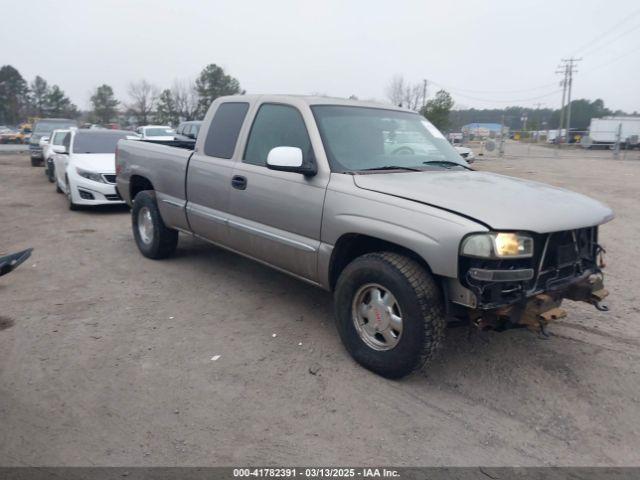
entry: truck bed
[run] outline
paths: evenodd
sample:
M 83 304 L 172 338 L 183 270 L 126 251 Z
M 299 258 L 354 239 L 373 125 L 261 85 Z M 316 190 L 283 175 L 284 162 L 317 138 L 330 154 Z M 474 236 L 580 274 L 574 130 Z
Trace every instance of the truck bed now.
M 190 142 L 176 141 L 156 141 L 122 140 L 118 144 L 116 155 L 117 189 L 120 194 L 127 204 L 131 205 L 136 192 L 141 189 L 139 179 L 143 177 L 152 183 L 151 188 L 156 191 L 158 204 L 163 216 L 169 224 L 179 227 L 188 227 L 185 211 L 186 198 L 185 181 L 188 164 L 193 152 L 194 143 Z M 130 173 L 135 169 L 136 175 Z

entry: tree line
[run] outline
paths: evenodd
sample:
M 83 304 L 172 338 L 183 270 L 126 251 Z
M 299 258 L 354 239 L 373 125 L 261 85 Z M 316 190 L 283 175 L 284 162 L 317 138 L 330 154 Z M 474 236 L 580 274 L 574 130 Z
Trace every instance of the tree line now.
M 48 117 L 83 118 L 86 122 L 102 124 L 119 123 L 123 125 L 156 123 L 175 125 L 181 121 L 199 119 L 203 118 L 210 104 L 220 96 L 244 93 L 237 79 L 225 73 L 222 67 L 215 64 L 209 64 L 200 73 L 195 81 L 175 80 L 170 88 L 161 89 L 144 79 L 128 84 L 126 101 L 117 100 L 112 87 L 107 84 L 98 85 L 93 91 L 90 98 L 91 110 L 82 113 L 71 101 L 58 85 L 49 85 L 44 78 L 37 76 L 29 84 L 13 66 L 7 65 L 0 68 L 0 124 L 15 125 L 29 117 Z
M 30 117 L 52 117 L 83 118 L 86 122 L 103 124 L 118 123 L 124 126 L 154 123 L 174 125 L 187 120 L 202 119 L 211 103 L 220 96 L 244 93 L 237 79 L 227 74 L 222 67 L 215 64 L 208 64 L 193 81 L 176 79 L 171 86 L 163 89 L 144 79 L 128 84 L 126 101 L 117 99 L 111 86 L 107 84 L 97 86 L 92 92 L 90 99 L 91 109 L 82 113 L 58 85 L 50 85 L 42 76 L 36 76 L 29 84 L 13 66 L 7 65 L 0 68 L 0 124 L 14 125 Z M 470 123 L 503 123 L 512 130 L 523 130 L 526 116 L 526 130 L 558 129 L 561 109 L 540 108 L 536 109 L 517 106 L 512 106 L 501 109 L 454 109 L 455 102 L 450 94 L 441 88 L 433 98 L 427 99 L 425 84 L 406 81 L 401 75 L 395 75 L 386 88 L 387 99 L 393 104 L 417 111 L 442 131 L 460 131 L 461 127 Z M 576 99 L 571 102 L 572 119 L 571 127 L 584 130 L 589 126 L 591 119 L 611 115 L 626 115 L 621 111 L 613 111 L 605 107 L 603 100 Z
M 16 69 L 10 65 L 0 67 L 0 123 L 14 125 L 30 116 L 46 117 L 54 117 L 59 116 L 76 118 L 79 114 L 77 108 L 58 85 L 49 85 L 44 78 L 37 76 L 29 84 Z

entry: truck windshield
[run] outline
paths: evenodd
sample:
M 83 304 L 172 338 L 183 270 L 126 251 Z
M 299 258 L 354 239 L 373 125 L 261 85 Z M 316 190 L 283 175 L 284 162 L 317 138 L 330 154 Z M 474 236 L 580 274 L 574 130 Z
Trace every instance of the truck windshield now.
M 34 133 L 39 134 L 44 134 L 51 133 L 55 129 L 64 129 L 77 126 L 76 122 L 72 121 L 65 122 L 63 121 L 48 122 L 46 121 L 38 121 L 35 126 Z
M 462 168 L 468 168 L 468 165 L 452 147 L 442 134 L 429 122 L 419 114 L 378 108 L 326 105 L 316 105 L 312 109 L 333 171 L 342 172 L 388 170 L 395 168 L 409 170 Z
M 172 136 L 176 133 L 173 129 L 169 128 L 148 128 L 144 130 L 144 134 L 148 137 L 165 136 Z
M 103 131 L 84 131 L 76 133 L 73 142 L 73 154 L 96 154 L 115 153 L 117 142 L 121 139 L 125 139 L 133 133 L 107 133 Z

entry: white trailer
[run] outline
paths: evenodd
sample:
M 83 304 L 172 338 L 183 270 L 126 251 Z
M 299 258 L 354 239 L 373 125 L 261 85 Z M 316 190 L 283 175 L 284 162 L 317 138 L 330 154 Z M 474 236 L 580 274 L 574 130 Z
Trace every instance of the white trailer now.
M 605 117 L 600 119 L 592 118 L 589 129 L 589 137 L 594 145 L 614 145 L 618 140 L 622 147 L 632 148 L 639 146 L 640 140 L 640 117 Z

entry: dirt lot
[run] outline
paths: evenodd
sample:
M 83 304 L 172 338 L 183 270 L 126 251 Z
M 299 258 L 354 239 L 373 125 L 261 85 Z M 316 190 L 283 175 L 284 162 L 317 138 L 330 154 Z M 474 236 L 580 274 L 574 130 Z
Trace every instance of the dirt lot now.
M 24 155 L 0 155 L 0 251 L 34 247 L 33 258 L 0 283 L 0 465 L 228 465 L 232 464 L 467 465 L 640 465 L 640 251 L 637 244 L 640 237 L 640 159 L 636 152 L 625 160 L 613 161 L 609 155 L 576 155 L 478 160 L 477 168 L 543 181 L 589 194 L 615 208 L 618 219 L 602 228 L 602 241 L 608 249 L 607 287 L 612 291 L 609 314 L 568 302 L 569 317 L 551 327 L 552 337 L 545 341 L 523 330 L 480 337 L 465 329 L 450 330 L 442 353 L 426 372 L 400 381 L 387 381 L 358 367 L 343 349 L 333 325 L 331 295 L 242 258 L 183 236 L 176 257 L 162 262 L 142 258 L 133 241 L 126 209 L 69 212 L 66 201 Z

